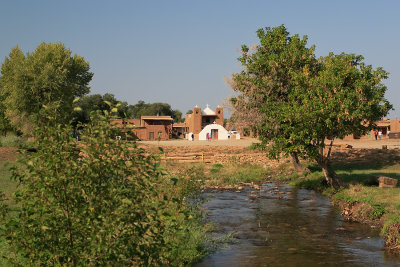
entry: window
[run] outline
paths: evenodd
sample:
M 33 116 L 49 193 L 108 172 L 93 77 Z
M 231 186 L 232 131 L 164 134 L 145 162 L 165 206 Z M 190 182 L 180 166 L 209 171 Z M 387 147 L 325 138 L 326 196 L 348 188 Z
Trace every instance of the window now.
M 196 110 L 196 114 L 200 113 L 198 112 L 200 111 Z
M 220 112 L 222 111 L 218 110 L 218 114 L 222 113 Z

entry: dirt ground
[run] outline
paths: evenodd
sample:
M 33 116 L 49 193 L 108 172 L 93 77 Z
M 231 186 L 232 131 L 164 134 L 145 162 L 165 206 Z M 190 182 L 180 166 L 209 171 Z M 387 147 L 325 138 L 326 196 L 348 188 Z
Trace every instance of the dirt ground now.
M 170 140 L 166 141 L 141 141 L 140 143 L 146 146 L 155 148 L 158 146 L 164 147 L 168 151 L 178 151 L 189 153 L 194 151 L 217 152 L 227 154 L 236 154 L 234 153 L 249 154 L 256 153 L 245 149 L 253 143 L 260 142 L 256 139 L 252 138 L 243 138 L 239 140 L 207 141 Z M 400 152 L 400 139 L 367 140 L 362 140 L 336 140 L 333 144 L 346 144 L 350 145 L 355 149 L 365 149 L 372 150 L 381 149 L 384 144 L 390 150 L 394 149 Z M 16 148 L 4 147 L 0 147 L 0 161 L 13 161 L 16 157 Z M 338 148 L 334 150 L 343 151 Z
M 0 147 L 0 162 L 3 161 L 11 161 L 15 160 L 16 156 L 16 148 L 8 147 Z
M 183 139 L 175 140 L 177 139 L 157 142 L 159 141 L 140 141 L 141 144 L 149 145 L 170 146 L 181 146 L 186 147 L 201 146 L 205 147 L 212 146 L 218 146 L 241 147 L 249 147 L 252 143 L 259 142 L 259 140 L 252 138 L 245 137 L 239 140 L 227 140 L 199 141 L 190 141 Z M 353 148 L 376 149 L 382 148 L 383 145 L 387 145 L 388 149 L 400 149 L 400 139 L 385 139 L 379 140 L 361 139 L 356 140 L 335 140 L 333 144 L 347 144 L 353 146 Z
M 239 140 L 223 140 L 201 141 L 198 140 L 194 141 L 189 141 L 185 139 L 174 139 L 163 141 L 140 141 L 139 143 L 147 145 L 158 145 L 163 147 L 166 146 L 184 146 L 191 147 L 196 146 L 194 147 L 200 146 L 204 147 L 213 146 L 219 146 L 242 147 L 247 147 L 251 145 L 251 144 L 255 142 L 260 142 L 256 139 L 252 138 L 243 138 Z

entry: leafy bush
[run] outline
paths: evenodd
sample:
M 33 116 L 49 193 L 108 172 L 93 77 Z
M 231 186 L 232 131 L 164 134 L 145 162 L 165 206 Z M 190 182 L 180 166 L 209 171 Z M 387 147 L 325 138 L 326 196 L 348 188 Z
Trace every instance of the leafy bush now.
M 13 177 L 20 185 L 15 195 L 19 208 L 16 212 L 8 217 L 6 226 L 2 228 L 5 232 L 10 247 L 33 265 L 113 266 L 150 265 L 178 265 L 189 264 L 205 254 L 205 228 L 200 224 L 201 216 L 195 205 L 189 205 L 184 196 L 191 181 L 185 181 L 186 185 L 178 189 L 179 179 L 168 180 L 156 157 L 143 155 L 143 150 L 134 145 L 112 139 L 115 131 L 108 118 L 96 113 L 91 122 L 86 125 L 81 135 L 81 143 L 71 138 L 72 129 L 55 123 L 52 118 L 36 129 L 35 136 L 35 146 L 38 152 L 18 160 L 27 168 L 13 168 Z
M 382 229 L 381 233 L 385 239 L 386 241 L 386 245 L 389 249 L 390 248 L 398 250 L 398 249 L 400 245 L 400 216 L 396 216 L 385 222 L 384 226 Z
M 370 218 L 373 219 L 378 219 L 384 215 L 382 214 L 385 214 L 387 212 L 385 208 L 380 205 L 376 204 L 371 206 L 373 207 L 371 208 L 373 208 L 371 212 L 370 213 Z

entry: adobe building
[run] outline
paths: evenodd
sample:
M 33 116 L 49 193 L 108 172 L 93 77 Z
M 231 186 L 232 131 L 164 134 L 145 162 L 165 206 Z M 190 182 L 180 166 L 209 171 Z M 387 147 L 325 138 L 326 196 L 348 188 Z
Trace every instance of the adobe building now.
M 194 140 L 207 140 L 207 133 L 211 138 L 213 140 L 226 140 L 231 138 L 231 135 L 223 126 L 224 121 L 223 116 L 223 107 L 217 106 L 214 111 L 210 109 L 208 105 L 204 110 L 200 110 L 202 109 L 196 105 L 192 110 L 192 114 L 185 114 L 185 122 L 182 126 L 187 134 L 187 139 L 192 140 L 192 135 Z M 240 139 L 240 135 L 236 135 L 232 138 Z
M 377 124 L 376 125 L 376 130 L 382 132 L 382 138 L 399 139 L 400 139 L 400 120 L 390 120 L 385 118 L 375 123 Z M 374 134 L 375 130 L 370 131 L 368 134 L 363 136 L 351 135 L 346 136 L 343 140 L 364 139 L 375 139 Z
M 172 138 L 172 122 L 173 120 L 171 116 L 141 116 L 141 119 L 125 119 L 127 120 L 119 119 L 113 120 L 113 124 L 121 127 L 124 125 L 130 130 L 130 134 L 133 135 L 133 138 L 143 140 L 158 140 L 158 137 L 160 137 L 160 140 L 167 140 Z

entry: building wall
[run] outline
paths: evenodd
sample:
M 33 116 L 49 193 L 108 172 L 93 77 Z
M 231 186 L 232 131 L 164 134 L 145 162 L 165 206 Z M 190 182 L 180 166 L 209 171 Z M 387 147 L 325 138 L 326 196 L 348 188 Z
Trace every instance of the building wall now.
M 215 118 L 216 124 L 222 125 L 222 127 L 224 122 L 223 113 L 223 108 L 219 107 L 217 107 L 216 109 L 215 107 L 216 120 Z
M 394 133 L 399 133 L 400 131 L 400 120 L 391 120 L 390 123 L 390 131 Z
M 223 126 L 224 119 L 223 118 L 223 108 L 219 107 L 215 108 L 215 116 L 213 115 L 208 115 L 206 116 L 202 114 L 202 111 L 200 107 L 195 107 L 192 109 L 193 113 L 191 114 L 186 114 L 185 117 L 185 122 L 188 128 L 188 132 L 194 133 L 195 134 L 199 134 L 202 130 L 202 129 L 208 125 L 213 123 L 215 120 L 215 123 Z M 207 121 L 208 118 L 208 123 Z
M 112 121 L 115 126 L 121 127 L 125 124 L 129 124 L 136 127 L 131 130 L 134 135 L 138 138 L 142 140 L 158 140 L 158 135 L 160 132 L 160 140 L 169 140 L 172 136 L 172 121 L 166 120 L 167 121 L 159 120 L 140 120 L 136 119 L 128 120 L 119 120 L 121 119 Z M 158 125 L 150 125 L 152 121 Z

